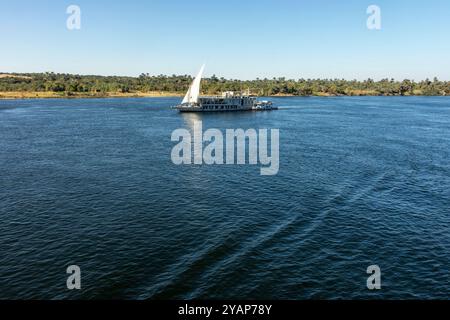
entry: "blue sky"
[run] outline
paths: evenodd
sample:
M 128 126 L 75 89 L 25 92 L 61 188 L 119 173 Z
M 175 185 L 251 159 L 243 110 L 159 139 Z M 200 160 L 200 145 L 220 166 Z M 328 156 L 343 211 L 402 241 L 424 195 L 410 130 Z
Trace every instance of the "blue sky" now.
M 259 0 L 129 0 L 125 1 L 103 0 L 0 0 L 0 72 L 41 72 L 48 71 L 87 74 L 118 75 L 161 74 L 195 74 L 203 62 L 207 63 L 206 75 L 214 74 L 228 78 L 251 79 L 259 77 L 315 78 L 378 79 L 386 77 L 400 79 L 407 78 L 416 80 L 436 77 L 450 81 L 450 1 L 446 0 Z M 66 27 L 66 8 L 72 4 L 78 5 L 82 11 L 81 30 L 69 31 Z M 381 7 L 382 29 L 378 31 L 368 30 L 366 9 L 371 3 Z

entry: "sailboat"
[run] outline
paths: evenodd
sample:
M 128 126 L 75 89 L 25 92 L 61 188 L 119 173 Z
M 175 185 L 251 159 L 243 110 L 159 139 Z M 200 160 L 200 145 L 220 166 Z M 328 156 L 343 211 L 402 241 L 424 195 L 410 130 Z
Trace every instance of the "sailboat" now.
M 222 93 L 220 96 L 200 96 L 201 82 L 205 68 L 204 64 L 194 79 L 180 105 L 174 107 L 181 112 L 215 112 L 238 111 L 253 111 L 272 110 L 277 109 L 270 101 L 264 101 L 258 102 L 255 97 L 252 97 L 249 92 L 245 93 L 236 94 L 230 91 Z
M 182 102 L 182 105 L 189 105 L 193 106 L 197 105 L 199 101 L 201 81 L 205 67 L 205 65 L 203 65 L 189 88 Z

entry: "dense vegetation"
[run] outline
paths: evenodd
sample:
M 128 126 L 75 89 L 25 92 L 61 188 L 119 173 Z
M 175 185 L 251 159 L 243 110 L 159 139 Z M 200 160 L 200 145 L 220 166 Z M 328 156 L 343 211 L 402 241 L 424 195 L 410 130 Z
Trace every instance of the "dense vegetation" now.
M 436 79 L 417 82 L 408 80 L 398 81 L 386 79 L 379 81 L 369 79 L 364 81 L 333 79 L 301 79 L 295 80 L 282 78 L 266 79 L 258 79 L 250 81 L 230 80 L 214 76 L 204 79 L 202 83 L 202 90 L 204 94 L 217 94 L 224 91 L 234 91 L 249 90 L 252 94 L 264 96 L 279 95 L 296 95 L 300 96 L 319 95 L 450 95 L 450 82 L 440 81 Z M 142 74 L 138 77 L 76 75 L 48 73 L 35 73 L 33 74 L 0 74 L 0 92 L 54 92 L 69 95 L 74 94 L 99 95 L 108 93 L 161 92 L 176 94 L 184 94 L 192 80 L 190 76 L 171 76 Z

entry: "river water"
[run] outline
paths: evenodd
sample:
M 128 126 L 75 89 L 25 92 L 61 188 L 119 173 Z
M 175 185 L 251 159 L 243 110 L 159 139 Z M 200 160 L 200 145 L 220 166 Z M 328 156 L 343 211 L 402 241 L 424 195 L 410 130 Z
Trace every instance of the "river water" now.
M 450 97 L 341 97 L 337 98 L 272 98 L 280 110 L 269 112 L 181 114 L 169 108 L 179 102 L 178 98 L 44 100 L 0 100 L 0 298 L 37 299 L 163 299 L 167 298 L 278 299 L 418 299 L 450 299 Z M 173 165 L 171 158 L 173 129 L 190 128 L 195 121 L 202 121 L 204 128 L 280 129 L 280 169 L 276 176 L 261 176 L 259 165 Z M 382 289 L 374 292 L 366 289 L 367 269 L 372 264 L 381 268 Z M 68 291 L 66 267 L 77 264 L 81 269 L 81 290 Z

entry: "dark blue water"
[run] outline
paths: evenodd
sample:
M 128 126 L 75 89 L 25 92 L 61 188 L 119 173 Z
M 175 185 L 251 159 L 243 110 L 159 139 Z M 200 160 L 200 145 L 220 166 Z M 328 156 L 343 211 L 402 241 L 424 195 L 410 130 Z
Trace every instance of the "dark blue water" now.
M 450 298 L 450 98 L 374 97 L 370 98 L 274 98 L 281 110 L 272 112 L 182 115 L 170 109 L 179 99 L 32 100 L 26 101 L 0 101 L 0 298 L 44 299 L 109 298 L 143 299 L 182 298 L 282 298 L 293 299 Z M 280 170 L 277 176 L 260 176 L 259 166 L 174 166 L 170 160 L 172 130 L 179 128 L 190 128 L 194 120 L 202 120 L 204 128 L 280 128 Z M 73 264 L 80 265 L 82 272 L 82 291 L 69 291 L 66 287 L 66 267 Z M 375 292 L 366 289 L 367 267 L 373 264 L 379 265 L 382 273 L 382 290 Z

